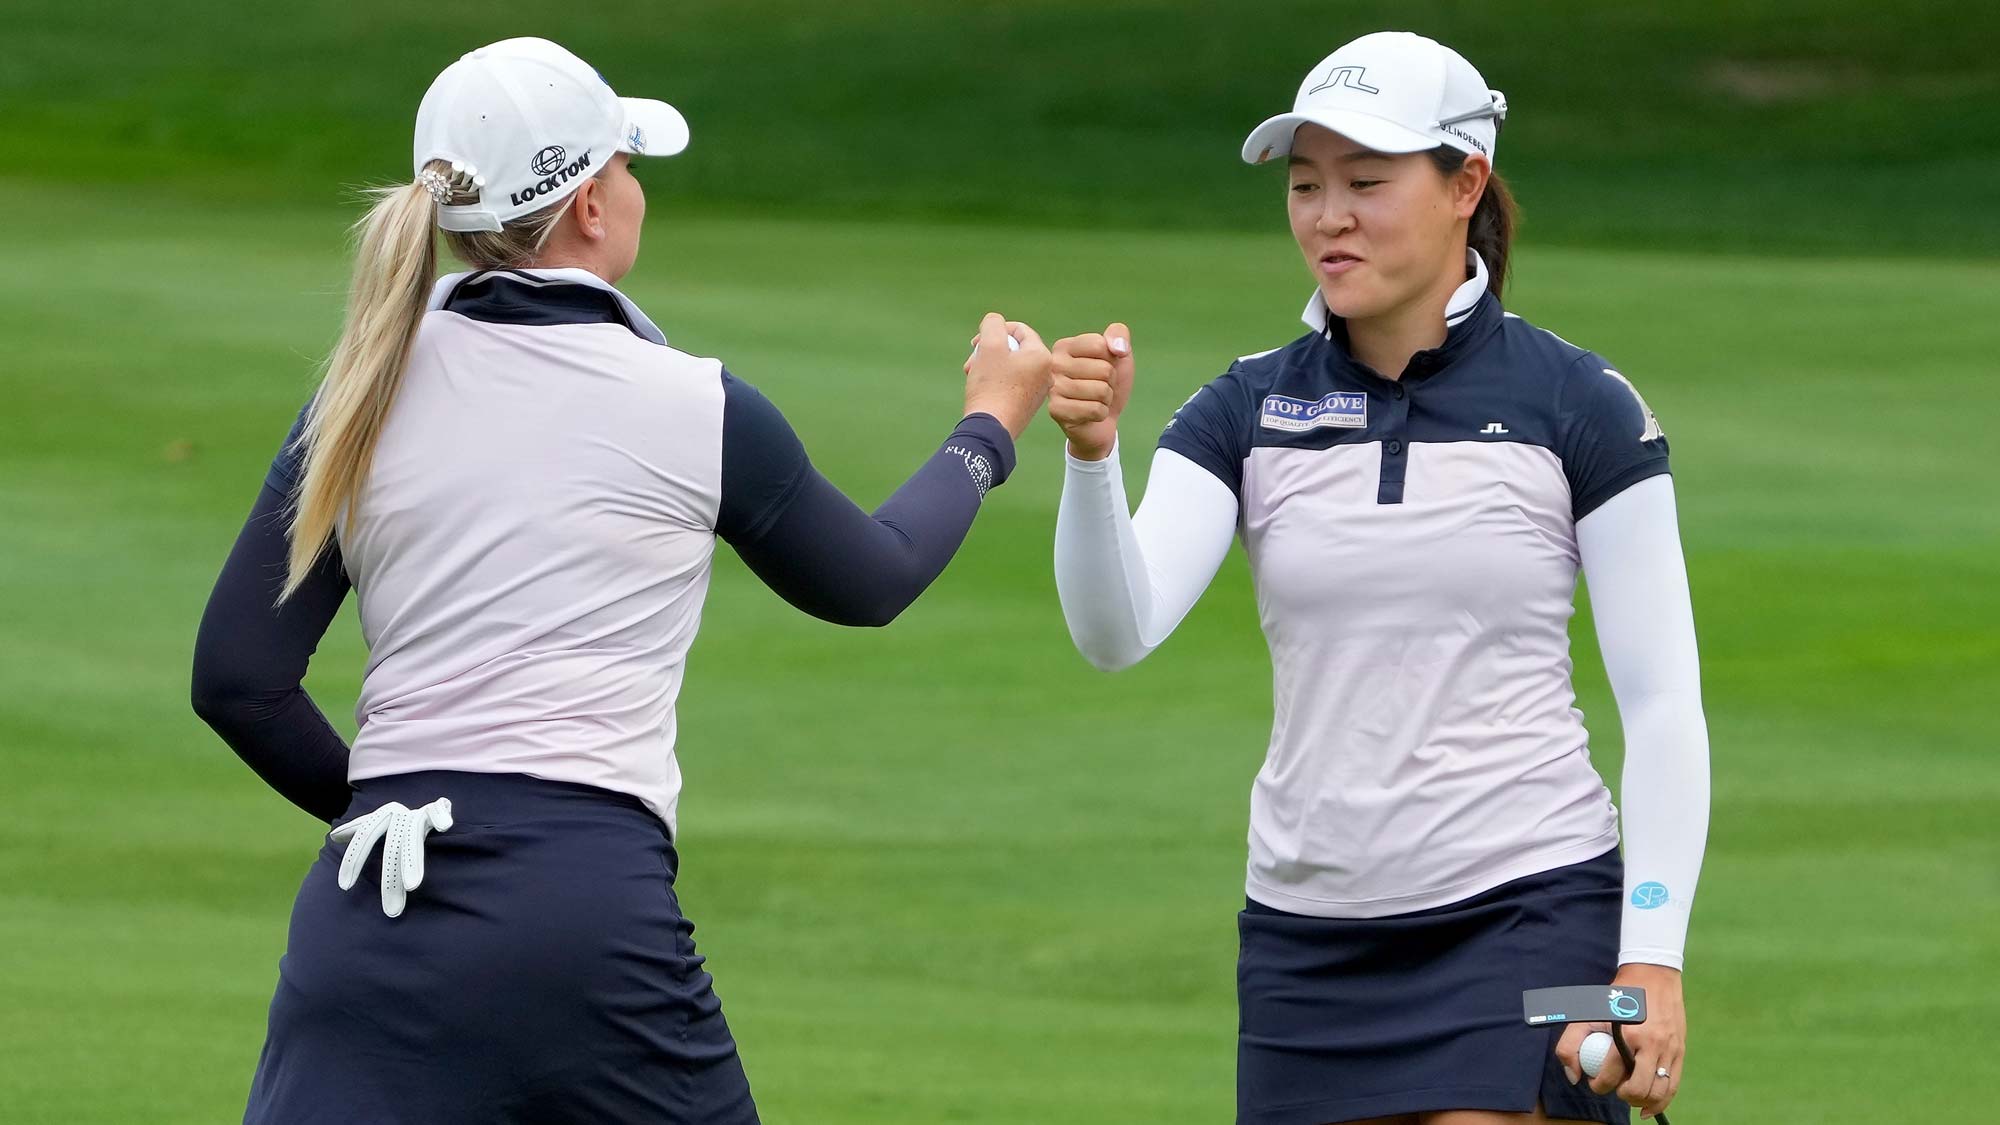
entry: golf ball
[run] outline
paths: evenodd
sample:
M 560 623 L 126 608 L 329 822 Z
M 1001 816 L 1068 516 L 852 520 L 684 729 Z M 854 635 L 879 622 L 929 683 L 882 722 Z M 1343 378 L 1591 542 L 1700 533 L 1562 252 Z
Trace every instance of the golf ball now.
M 1593 1032 L 1585 1037 L 1579 1049 L 1579 1061 L 1583 1074 L 1588 1077 L 1597 1076 L 1606 1057 L 1613 1048 L 1614 1042 L 1610 1034 L 1603 1032 Z
M 1006 338 L 1010 352 L 1020 350 L 1021 345 L 1019 341 L 1010 335 Z M 972 342 L 975 354 L 977 346 L 977 338 L 975 337 Z

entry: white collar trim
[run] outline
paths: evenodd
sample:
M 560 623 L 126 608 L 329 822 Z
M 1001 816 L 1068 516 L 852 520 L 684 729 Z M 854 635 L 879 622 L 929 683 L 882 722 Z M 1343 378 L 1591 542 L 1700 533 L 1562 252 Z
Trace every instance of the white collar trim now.
M 1446 310 L 1446 328 L 1456 327 L 1469 316 L 1489 287 L 1489 274 L 1487 266 L 1476 252 L 1468 248 L 1467 253 L 1468 266 L 1474 274 L 1456 289 L 1448 302 Z M 1316 332 L 1325 333 L 1330 322 L 1330 312 L 1321 291 L 1316 288 L 1301 316 L 1302 321 Z
M 575 267 L 489 271 L 466 271 L 445 276 L 435 283 L 427 304 L 427 312 L 441 309 L 454 289 L 466 279 L 489 273 L 503 273 L 518 281 L 529 284 L 569 283 L 586 285 L 613 294 L 637 334 L 653 343 L 664 345 L 668 342 L 663 333 L 650 318 L 614 286 L 590 271 Z

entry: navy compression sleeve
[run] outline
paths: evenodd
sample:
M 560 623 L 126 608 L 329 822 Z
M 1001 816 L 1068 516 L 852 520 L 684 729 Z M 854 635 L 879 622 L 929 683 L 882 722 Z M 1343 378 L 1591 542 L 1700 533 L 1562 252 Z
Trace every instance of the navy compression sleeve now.
M 281 795 L 316 818 L 331 822 L 348 806 L 348 748 L 301 686 L 311 656 L 350 588 L 337 547 L 330 549 L 300 588 L 281 608 L 275 604 L 287 568 L 289 495 L 274 483 L 266 482 L 217 580 L 201 622 L 194 652 L 191 696 L 194 709 L 256 774 Z
M 764 583 L 801 611 L 840 625 L 885 626 L 913 602 L 945 568 L 966 536 L 986 492 L 1006 480 L 1016 455 L 1011 436 L 991 415 L 975 414 L 962 419 L 940 448 L 872 515 L 861 510 L 813 468 L 798 437 L 776 407 L 749 385 L 724 372 L 723 484 L 717 530 Z

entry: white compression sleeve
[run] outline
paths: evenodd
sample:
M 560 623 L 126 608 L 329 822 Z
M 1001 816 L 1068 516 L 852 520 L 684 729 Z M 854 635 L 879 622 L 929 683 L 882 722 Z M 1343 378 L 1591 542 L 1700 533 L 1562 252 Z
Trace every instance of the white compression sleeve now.
M 1159 645 L 1182 620 L 1215 575 L 1234 537 L 1238 511 L 1237 498 L 1227 485 L 1189 459 L 1168 450 L 1156 451 L 1144 500 L 1135 516 L 1128 509 L 1117 449 L 1100 462 L 1081 461 L 1069 455 L 1055 538 L 1055 572 L 1060 602 L 1075 645 L 1091 664 L 1108 672 L 1131 666 Z
M 1576 531 L 1601 653 L 1616 699 L 1625 737 L 1625 761 L 1621 786 L 1626 880 L 1619 962 L 1682 967 L 1689 914 L 1704 853 L 1710 810 L 1709 744 L 1701 698 L 1694 622 L 1671 477 L 1662 474 L 1629 487 L 1577 522 Z

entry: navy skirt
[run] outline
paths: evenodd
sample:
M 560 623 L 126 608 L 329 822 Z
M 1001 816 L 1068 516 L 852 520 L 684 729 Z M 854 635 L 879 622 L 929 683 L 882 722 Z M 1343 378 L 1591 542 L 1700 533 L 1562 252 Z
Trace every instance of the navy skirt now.
M 1550 1118 L 1624 1124 L 1630 1120 L 1628 1107 L 1614 1095 L 1594 1095 L 1585 1082 L 1571 1087 L 1552 1051 L 1561 1027 L 1532 1028 L 1524 1024 L 1521 992 L 1532 987 L 1608 983 L 1615 974 L 1621 918 L 1622 862 L 1616 848 L 1592 860 L 1525 877 L 1447 907 L 1373 919 L 1328 919 L 1298 915 L 1249 902 L 1240 917 L 1238 1125 L 1323 1125 L 1372 1117 L 1455 1109 L 1528 1112 L 1539 1102 Z
M 453 802 L 454 826 L 427 839 L 425 878 L 397 919 L 384 916 L 379 895 L 380 845 L 350 892 L 335 884 L 344 845 L 325 845 L 298 893 L 245 1122 L 297 1125 L 643 1122 L 754 1125 L 758 1119 L 732 1037 L 672 888 L 678 860 L 660 821 L 636 799 L 598 789 L 513 775 L 427 772 L 361 781 L 343 822 L 395 800 L 414 808 L 445 795 Z

